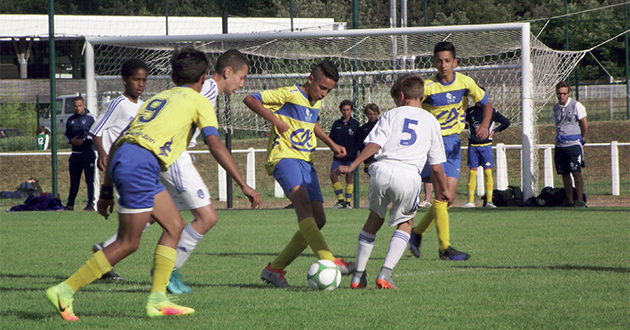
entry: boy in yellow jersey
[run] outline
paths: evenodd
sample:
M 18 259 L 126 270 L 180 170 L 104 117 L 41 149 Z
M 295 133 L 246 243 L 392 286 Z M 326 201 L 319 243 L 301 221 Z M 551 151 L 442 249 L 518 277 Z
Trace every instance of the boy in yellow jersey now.
M 331 62 L 326 60 L 319 63 L 312 71 L 306 83 L 253 94 L 246 97 L 243 101 L 251 110 L 272 123 L 267 152 L 266 168 L 269 175 L 273 175 L 295 207 L 299 229 L 281 253 L 263 269 L 261 276 L 263 280 L 280 288 L 291 287 L 284 277 L 286 273 L 285 268 L 310 245 L 318 260 L 324 259 L 334 261 L 339 267 L 342 273 L 347 275 L 352 273 L 354 264 L 335 259 L 320 231 L 326 221 L 323 206 L 323 200 L 317 175 L 312 164 L 312 154 L 316 149 L 317 138 L 321 139 L 334 152 L 335 156 L 341 158 L 347 154 L 345 148 L 332 141 L 317 122 L 322 100 L 335 86 L 339 78 L 337 67 Z
M 207 98 L 199 94 L 205 80 L 208 67 L 208 60 L 203 52 L 187 47 L 173 55 L 171 60 L 172 78 L 177 87 L 160 93 L 143 104 L 137 115 L 111 148 L 98 203 L 98 210 L 106 219 L 113 210 L 113 183 L 120 195 L 118 210 L 119 221 L 118 238 L 112 244 L 97 252 L 67 280 L 47 290 L 46 295 L 64 319 L 77 322 L 72 306 L 74 292 L 99 278 L 120 261 L 137 249 L 143 229 L 152 217 L 160 224 L 164 231 L 155 250 L 151 292 L 146 307 L 146 314 L 151 317 L 167 315 L 182 315 L 194 313 L 193 309 L 175 304 L 166 297 L 166 287 L 174 265 L 177 245 L 185 223 L 173 201 L 159 179 L 159 174 L 176 161 L 187 146 L 195 126 L 200 129 L 212 154 L 241 187 L 243 192 L 249 199 L 253 207 L 260 207 L 261 201 L 260 194 L 247 185 L 239 173 L 233 160 L 218 135 L 216 114 Z
M 441 42 L 435 45 L 433 63 L 438 75 L 428 78 L 425 82 L 425 96 L 421 107 L 434 115 L 440 124 L 447 160 L 442 166 L 446 175 L 448 195 L 452 198 L 448 203 L 436 199 L 432 205 L 412 232 L 409 247 L 414 256 L 419 257 L 422 236 L 435 220 L 439 243 L 439 257 L 443 260 L 452 260 L 456 261 L 469 259 L 471 255 L 454 249 L 450 244 L 450 235 L 448 206 L 453 202 L 458 183 L 461 163 L 461 144 L 458 134 L 465 128 L 465 111 L 467 107 L 467 98 L 470 97 L 484 107 L 483 114 L 483 120 L 477 130 L 477 138 L 482 139 L 488 138 L 490 121 L 492 117 L 493 109 L 485 92 L 477 86 L 473 79 L 463 74 L 454 72 L 457 65 L 456 51 L 454 45 L 449 42 Z M 440 194 L 439 188 L 435 186 L 436 194 Z

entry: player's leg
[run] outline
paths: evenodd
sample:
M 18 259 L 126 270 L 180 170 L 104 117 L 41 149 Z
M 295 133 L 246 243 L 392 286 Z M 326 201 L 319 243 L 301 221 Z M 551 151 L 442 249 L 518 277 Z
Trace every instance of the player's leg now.
M 88 198 L 86 207 L 82 210 L 87 211 L 94 211 L 94 199 L 95 195 L 94 186 L 94 182 L 96 166 L 95 165 L 96 160 L 96 156 L 94 151 L 86 151 L 83 158 L 83 170 L 87 187 Z
M 353 172 L 346 174 L 346 185 L 345 202 L 346 208 L 352 209 L 351 203 L 354 190 L 354 172 Z
M 468 151 L 467 149 L 468 161 L 469 175 L 467 187 L 468 197 L 468 201 L 462 207 L 469 208 L 474 208 L 474 200 L 475 190 L 477 182 L 477 169 L 479 165 L 479 155 L 477 151 L 477 147 L 473 146 L 469 144 Z
M 319 200 L 321 195 L 318 183 L 315 187 L 311 186 L 307 186 L 307 191 L 309 191 L 309 199 L 311 199 L 311 208 L 314 220 L 319 230 L 323 228 L 326 223 L 326 218 L 323 205 L 323 201 Z M 354 272 L 355 268 L 355 264 L 352 262 L 348 262 L 340 258 L 335 258 L 333 261 L 339 268 L 343 276 L 350 275 Z
M 573 205 L 574 201 L 573 194 L 573 182 L 571 178 L 571 174 L 562 174 L 563 186 L 565 191 L 567 202 L 568 200 L 569 205 Z
M 432 203 L 432 199 L 433 187 L 430 176 L 431 172 L 428 160 L 425 164 L 421 173 L 422 181 L 424 189 L 424 199 L 419 205 L 420 208 L 430 208 Z
M 168 171 L 160 173 L 160 180 L 172 198 L 179 211 L 190 210 L 193 214 L 195 219 L 185 227 L 183 231 L 177 247 L 177 256 L 174 269 L 167 287 L 168 291 L 173 294 L 179 294 L 192 292 L 192 290 L 182 279 L 181 272 L 181 268 L 194 250 L 204 234 L 210 230 L 218 221 L 218 216 L 210 201 L 210 195 L 208 190 L 197 170 L 194 166 L 190 154 L 185 151 L 169 169 Z
M 67 204 L 65 210 L 73 210 L 74 208 L 75 200 L 78 193 L 80 183 L 81 175 L 83 168 L 81 159 L 81 155 L 72 153 L 69 158 L 69 167 L 70 185 Z
M 397 289 L 397 286 L 393 282 L 391 275 L 394 268 L 397 264 L 402 256 L 409 241 L 413 223 L 413 218 L 411 220 L 398 225 L 397 229 L 392 236 L 386 258 L 377 278 L 376 283 L 377 288 L 388 289 Z
M 381 228 L 385 218 L 380 216 L 375 212 L 371 210 L 370 211 L 368 218 L 359 235 L 357 249 L 355 269 L 350 286 L 354 289 L 367 287 L 367 276 L 365 272 L 367 264 L 374 246 L 376 233 Z
M 492 173 L 492 167 L 488 167 L 490 168 L 484 168 L 485 193 L 486 199 L 486 207 L 491 208 L 496 208 L 492 200 L 493 196 L 493 191 L 494 185 Z
M 334 192 L 336 196 L 338 201 L 332 208 L 337 209 L 345 208 L 346 205 L 344 199 L 343 188 L 341 183 L 335 171 L 337 167 L 341 165 L 340 161 L 333 159 L 331 166 L 330 174 L 330 178 Z
M 155 196 L 155 205 L 153 209 L 152 215 L 164 230 L 158 242 L 154 255 L 153 275 L 151 291 L 146 307 L 146 312 L 148 316 L 153 317 L 169 315 L 185 315 L 194 313 L 194 309 L 178 305 L 170 301 L 166 295 L 166 288 L 175 264 L 175 260 L 177 255 L 176 248 L 183 230 L 185 223 L 178 210 L 167 191 L 165 189 Z
M 584 195 L 584 182 L 582 174 L 578 171 L 579 172 L 572 172 L 573 180 L 575 185 L 577 196 L 577 200 L 574 201 L 574 206 L 585 206 Z

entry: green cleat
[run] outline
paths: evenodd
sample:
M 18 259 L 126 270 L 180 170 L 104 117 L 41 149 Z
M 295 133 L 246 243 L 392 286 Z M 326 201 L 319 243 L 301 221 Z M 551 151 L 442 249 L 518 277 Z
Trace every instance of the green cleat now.
M 186 315 L 194 313 L 194 309 L 187 307 L 181 306 L 171 302 L 164 292 L 155 292 L 150 295 L 147 303 L 146 308 L 147 316 L 152 317 L 156 317 L 172 315 Z
M 46 295 L 48 299 L 51 303 L 58 311 L 62 317 L 64 319 L 68 321 L 79 321 L 78 317 L 74 314 L 72 305 L 74 292 L 68 285 L 63 282 L 56 286 L 50 288 L 46 291 Z

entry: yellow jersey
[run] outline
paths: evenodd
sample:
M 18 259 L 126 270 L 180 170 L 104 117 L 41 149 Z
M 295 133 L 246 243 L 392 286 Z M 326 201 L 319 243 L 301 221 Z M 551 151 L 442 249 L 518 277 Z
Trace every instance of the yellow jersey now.
M 124 142 L 137 144 L 150 151 L 157 157 L 163 171 L 167 170 L 169 166 L 173 164 L 187 147 L 194 131 L 195 127 L 199 128 L 204 138 L 210 135 L 218 135 L 218 124 L 215 112 L 209 100 L 193 89 L 183 86 L 178 86 L 160 93 L 145 102 L 127 128 L 122 134 L 117 143 L 118 147 Z
M 473 79 L 463 74 L 454 72 L 454 80 L 449 83 L 442 83 L 436 75 L 425 80 L 422 108 L 434 115 L 440 124 L 443 136 L 461 133 L 465 127 L 465 110 L 467 109 L 468 101 L 467 97 L 470 96 L 476 104 L 478 101 L 482 106 L 488 103 L 488 95 L 480 88 L 479 88 Z
M 300 89 L 299 85 L 295 85 L 258 93 L 252 95 L 284 122 L 288 124 L 290 128 L 282 134 L 278 133 L 276 127 L 272 125 L 267 148 L 267 159 L 265 165 L 268 174 L 271 175 L 275 167 L 280 160 L 286 158 L 299 159 L 307 162 L 312 163 L 312 154 L 316 147 L 317 141 L 314 131 L 315 123 L 317 122 L 321 105 L 320 101 L 309 100 L 308 96 Z

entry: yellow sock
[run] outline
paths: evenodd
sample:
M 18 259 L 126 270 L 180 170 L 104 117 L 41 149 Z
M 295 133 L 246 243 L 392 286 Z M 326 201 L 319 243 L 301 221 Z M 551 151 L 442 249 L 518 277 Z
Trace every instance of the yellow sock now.
M 493 188 L 493 183 L 492 170 L 493 169 L 489 168 L 488 169 L 484 169 L 484 178 L 485 184 L 486 198 L 486 202 L 492 202 Z
M 171 274 L 173 270 L 177 253 L 175 249 L 162 245 L 157 245 L 154 254 L 153 279 L 150 293 L 161 292 L 166 292 L 166 287 L 170 279 Z
M 81 288 L 100 278 L 104 274 L 110 271 L 112 267 L 102 250 L 95 253 L 87 262 L 64 282 L 75 292 Z
M 468 188 L 468 202 L 473 203 L 474 203 L 474 191 L 476 187 L 477 175 L 477 170 L 470 169 L 467 190 Z
M 319 260 L 327 260 L 334 261 L 334 257 L 329 248 L 314 219 L 312 218 L 306 218 L 299 222 L 299 227 L 301 232 L 308 244 L 311 248 Z
M 346 192 L 345 199 L 347 203 L 350 203 L 352 199 L 354 185 L 352 184 L 347 184 L 346 187 Z
M 450 245 L 450 233 L 449 222 L 448 203 L 437 200 L 435 200 L 432 206 L 435 206 L 435 221 L 440 247 L 440 252 L 444 252 Z
M 286 246 L 276 258 L 271 262 L 270 267 L 274 269 L 279 269 L 283 270 L 297 258 L 308 246 L 308 244 L 301 231 L 299 229 L 294 235 L 290 242 Z
M 342 184 L 339 181 L 332 184 L 332 185 L 334 192 L 340 202 L 344 200 Z
M 427 211 L 416 227 L 414 227 L 413 231 L 414 233 L 422 235 L 433 225 L 434 221 L 434 206 L 432 205 Z

